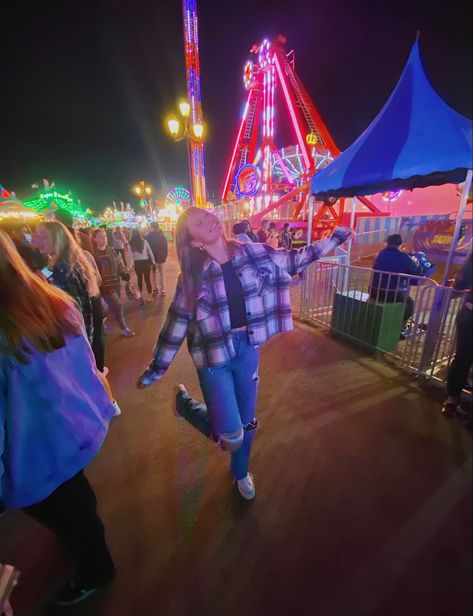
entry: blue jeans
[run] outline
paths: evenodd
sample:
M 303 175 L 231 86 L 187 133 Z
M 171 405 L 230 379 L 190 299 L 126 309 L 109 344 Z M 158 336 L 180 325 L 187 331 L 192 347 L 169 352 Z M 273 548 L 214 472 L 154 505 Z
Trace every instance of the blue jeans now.
M 259 349 L 249 343 L 246 332 L 237 332 L 232 335 L 236 354 L 235 358 L 223 366 L 212 368 L 198 368 L 198 374 L 205 404 L 200 403 L 188 397 L 178 397 L 178 411 L 180 415 L 206 436 L 223 444 L 229 435 L 237 436 L 232 441 L 237 450 L 231 453 L 230 471 L 234 479 L 243 479 L 247 474 L 251 447 L 257 425 L 255 414 L 258 386 Z

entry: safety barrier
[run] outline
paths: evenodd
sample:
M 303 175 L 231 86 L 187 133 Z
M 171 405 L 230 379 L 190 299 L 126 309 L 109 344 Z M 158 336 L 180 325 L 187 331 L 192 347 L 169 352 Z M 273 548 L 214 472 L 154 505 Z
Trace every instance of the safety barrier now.
M 464 294 L 448 287 L 439 286 L 435 281 L 421 277 L 381 272 L 325 260 L 310 265 L 305 274 L 301 294 L 300 318 L 308 323 L 329 329 L 333 334 L 349 340 L 370 350 L 381 352 L 394 359 L 399 366 L 413 372 L 443 382 L 455 348 L 456 318 L 462 304 Z

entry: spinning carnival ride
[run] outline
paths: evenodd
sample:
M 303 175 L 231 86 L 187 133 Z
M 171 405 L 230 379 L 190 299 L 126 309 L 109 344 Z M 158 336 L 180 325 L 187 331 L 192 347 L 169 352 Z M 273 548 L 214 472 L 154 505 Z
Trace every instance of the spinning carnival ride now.
M 286 53 L 284 48 L 285 38 L 279 37 L 274 41 L 264 40 L 261 44 L 252 46 L 251 52 L 257 55 L 256 63 L 248 62 L 244 70 L 244 83 L 248 92 L 233 152 L 227 172 L 222 197 L 224 202 L 237 198 L 252 196 L 257 194 L 263 198 L 259 201 L 262 215 L 269 209 L 274 209 L 284 201 L 297 200 L 298 206 L 295 217 L 299 214 L 308 197 L 311 177 L 316 170 L 324 167 L 338 155 L 339 151 L 296 72 L 294 52 Z M 297 145 L 279 150 L 275 142 L 274 126 L 277 85 L 281 88 L 285 106 Z M 247 177 L 253 169 L 253 192 L 246 191 L 245 181 L 241 182 L 241 172 L 245 168 Z
M 298 218 L 308 201 L 311 179 L 314 173 L 328 165 L 340 152 L 295 70 L 295 60 L 294 51 L 286 52 L 284 47 L 286 38 L 279 35 L 274 41 L 265 40 L 260 44 L 254 45 L 250 52 L 257 56 L 256 62 L 247 62 L 244 71 L 244 83 L 247 90 L 247 96 L 233 151 L 227 171 L 222 194 L 223 203 L 251 197 L 256 203 L 257 214 L 253 218 L 255 222 L 272 210 L 289 201 L 295 202 L 294 220 Z M 276 87 L 281 89 L 284 105 L 294 136 L 295 144 L 281 149 L 276 145 L 274 124 L 276 107 Z M 314 222 L 326 220 L 331 223 L 339 223 L 343 217 L 344 199 L 321 203 L 314 218 Z

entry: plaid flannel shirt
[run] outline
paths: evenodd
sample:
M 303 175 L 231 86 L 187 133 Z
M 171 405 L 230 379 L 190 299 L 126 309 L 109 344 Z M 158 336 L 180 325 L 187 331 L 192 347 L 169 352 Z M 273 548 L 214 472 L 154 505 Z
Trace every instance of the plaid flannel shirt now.
M 235 242 L 233 265 L 242 285 L 245 297 L 249 342 L 254 345 L 262 345 L 276 334 L 292 330 L 293 326 L 289 287 L 292 277 L 323 256 L 347 237 L 333 237 L 317 242 L 307 247 L 289 250 L 273 248 L 265 244 Z M 189 350 L 196 367 L 216 367 L 226 364 L 236 356 L 232 338 L 229 310 L 221 266 L 209 257 L 205 264 L 201 283 L 194 307 L 190 309 L 186 300 L 180 275 L 168 313 L 154 350 L 154 370 L 159 377 L 166 371 L 186 336 Z

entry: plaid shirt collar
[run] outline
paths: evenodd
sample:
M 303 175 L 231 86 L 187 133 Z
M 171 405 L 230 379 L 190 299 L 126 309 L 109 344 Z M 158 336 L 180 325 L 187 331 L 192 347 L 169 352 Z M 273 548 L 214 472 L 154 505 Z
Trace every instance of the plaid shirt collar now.
M 243 244 L 237 241 L 233 240 L 227 240 L 228 244 L 232 246 L 234 250 L 232 260 L 236 257 L 237 261 L 240 257 L 245 255 Z M 203 271 L 206 272 L 212 266 L 218 265 L 220 267 L 222 266 L 216 260 L 209 256 L 208 255 L 203 265 Z

